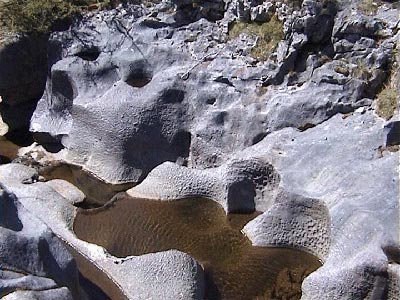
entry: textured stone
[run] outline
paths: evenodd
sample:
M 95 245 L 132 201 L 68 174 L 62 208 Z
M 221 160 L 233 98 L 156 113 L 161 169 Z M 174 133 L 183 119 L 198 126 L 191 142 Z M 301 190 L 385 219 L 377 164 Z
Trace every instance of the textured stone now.
M 71 205 L 72 201 L 52 188 L 54 183 L 34 182 L 29 183 L 25 179 L 34 177 L 36 171 L 28 167 L 16 164 L 0 165 L 0 182 L 4 190 L 1 200 L 6 202 L 7 218 L 2 219 L 0 230 L 2 236 L 0 248 L 4 250 L 0 253 L 1 267 L 21 270 L 39 276 L 54 277 L 57 283 L 62 283 L 69 288 L 73 297 L 68 296 L 63 289 L 62 296 L 57 296 L 59 289 L 50 290 L 43 295 L 32 291 L 25 294 L 18 292 L 9 294 L 10 299 L 17 299 L 11 297 L 38 297 L 38 299 L 48 299 L 52 297 L 59 299 L 85 299 L 84 295 L 75 294 L 80 291 L 77 282 L 75 260 L 83 275 L 101 287 L 113 299 L 184 299 L 204 299 L 204 279 L 203 270 L 197 262 L 187 254 L 174 250 L 141 256 L 122 258 L 117 258 L 110 255 L 101 247 L 78 240 L 72 230 L 72 222 L 77 208 Z M 33 215 L 42 221 L 36 221 L 34 228 L 26 226 L 27 222 Z M 74 257 L 74 261 L 59 239 L 68 244 L 68 248 Z M 15 250 L 26 248 L 31 250 L 27 252 Z M 41 230 L 45 231 L 39 237 L 34 238 Z M 20 174 L 16 178 L 13 174 Z M 39 239 L 38 245 L 34 242 Z M 52 244 L 48 245 L 50 239 Z
M 162 200 L 175 200 L 193 197 L 205 197 L 214 200 L 224 207 L 226 213 L 239 212 L 253 212 L 255 209 L 260 210 L 265 209 L 270 203 L 275 191 L 275 187 L 279 184 L 279 176 L 271 165 L 260 160 L 250 158 L 243 160 L 233 160 L 218 168 L 202 170 L 191 169 L 167 162 L 152 170 L 146 179 L 140 184 L 127 191 L 130 196 L 135 197 Z
M 32 291 L 53 289 L 57 287 L 57 285 L 52 279 L 35 276 L 29 275 L 18 278 L 8 279 L 4 279 L 0 280 L 0 289 L 2 294 L 7 294 L 13 291 L 20 290 L 28 290 Z
M 272 134 L 256 145 L 241 153 L 242 157 L 256 152 L 265 153 L 281 177 L 280 186 L 285 190 L 308 197 L 319 199 L 328 207 L 331 220 L 331 246 L 323 266 L 307 278 L 303 285 L 303 299 L 359 299 L 374 294 L 380 299 L 388 285 L 387 278 L 388 256 L 382 251 L 389 242 L 398 245 L 398 226 L 392 221 L 399 218 L 398 207 L 399 184 L 398 177 L 398 153 L 386 151 L 380 155 L 379 148 L 386 143 L 388 131 L 384 127 L 385 122 L 374 116 L 372 112 L 358 113 L 348 117 L 337 115 L 324 123 L 301 133 L 290 129 L 285 129 Z
M 51 71 L 44 96 L 39 102 L 31 122 L 31 129 L 41 143 L 59 143 L 67 149 L 64 160 L 81 166 L 105 180 L 112 183 L 139 182 L 155 167 L 166 161 L 175 162 L 197 168 L 217 167 L 226 162 L 228 156 L 259 141 L 269 133 L 286 127 L 307 128 L 325 121 L 337 113 L 349 113 L 360 107 L 369 107 L 375 94 L 387 77 L 396 38 L 389 37 L 377 44 L 373 38 L 379 35 L 380 28 L 394 28 L 384 20 L 363 16 L 354 17 L 345 10 L 338 12 L 333 4 L 324 5 L 317 1 L 306 1 L 300 10 L 279 3 L 273 4 L 277 14 L 284 22 L 285 40 L 279 44 L 275 53 L 265 62 L 257 62 L 248 55 L 255 43 L 254 38 L 243 35 L 229 41 L 226 30 L 229 23 L 239 16 L 233 12 L 240 4 L 255 9 L 266 6 L 273 8 L 269 2 L 232 1 L 227 3 L 225 16 L 217 24 L 204 18 L 195 18 L 182 23 L 173 20 L 174 12 L 168 14 L 167 3 L 150 8 L 152 17 L 146 16 L 146 8 L 133 5 L 86 17 L 66 32 L 53 34 L 49 42 Z M 174 4 L 178 10 L 196 6 L 196 14 L 207 7 L 214 11 L 213 5 L 221 6 L 223 2 L 197 1 L 178 1 Z M 258 81 L 269 87 L 267 93 L 259 92 Z M 348 38 L 356 30 L 358 37 Z
M 217 201 L 228 211 L 260 209 L 264 214 L 246 227 L 254 241 L 268 244 L 273 236 L 279 237 L 278 245 L 302 247 L 324 259 L 324 265 L 304 281 L 302 299 L 399 299 L 395 281 L 398 277 L 396 251 L 387 249 L 398 249 L 398 197 L 397 115 L 388 123 L 374 115 L 374 98 L 387 79 L 394 61 L 393 50 L 399 48 L 399 13 L 392 2 L 383 3 L 374 17 L 359 11 L 357 1 L 341 1 L 337 8 L 334 1 L 307 0 L 299 7 L 278 1 L 273 3 L 276 16 L 283 22 L 284 38 L 267 61 L 258 61 L 250 56 L 257 39 L 243 32 L 234 38 L 228 36 L 229 25 L 236 20 L 247 21 L 265 17 L 259 9 L 262 1 L 187 1 L 161 2 L 151 7 L 127 5 L 109 11 L 89 14 L 65 32 L 52 34 L 49 43 L 49 76 L 44 94 L 37 106 L 31 122 L 31 129 L 40 142 L 66 148 L 58 155 L 65 161 L 78 165 L 111 183 L 143 182 L 129 192 L 155 199 L 168 200 L 192 196 L 207 196 Z M 98 283 L 119 299 L 149 292 L 157 299 L 163 292 L 175 299 L 201 298 L 202 273 L 200 268 L 190 257 L 171 252 L 145 258 L 158 262 L 161 256 L 169 265 L 171 273 L 162 273 L 163 286 L 157 283 L 158 266 L 146 271 L 137 256 L 124 260 L 111 257 L 100 248 L 77 240 L 69 230 L 75 211 L 73 204 L 83 197 L 79 192 L 64 193 L 62 185 L 42 182 L 35 171 L 13 165 L 0 167 L 0 180 L 31 213 L 45 221 L 56 235 L 68 241 L 89 274 L 105 274 L 122 284 L 120 288 L 103 277 Z M 177 295 L 171 280 L 178 280 L 172 274 L 183 266 L 187 267 L 182 282 L 184 295 Z M 15 234 L 3 229 L 6 244 L 13 245 Z M 124 279 L 138 266 L 138 276 L 132 283 Z M 147 291 L 141 290 L 142 281 L 154 283 Z M 314 222 L 310 231 L 303 229 L 308 219 Z M 7 221 L 11 227 L 20 230 L 18 221 Z M 2 116 L 6 122 L 7 106 L 2 104 Z M 274 228 L 265 228 L 262 221 L 275 224 Z M 304 245 L 303 234 L 310 238 L 310 244 Z M 316 215 L 314 207 L 320 207 L 324 213 Z M 320 228 L 318 237 L 312 234 L 315 227 Z M 327 214 L 331 220 L 331 231 L 327 227 Z M 293 224 L 288 221 L 288 215 L 293 215 Z
M 293 247 L 310 252 L 322 260 L 326 259 L 328 255 L 330 246 L 330 219 L 328 209 L 322 201 L 282 192 L 278 195 L 270 209 L 263 214 L 251 221 L 243 228 L 243 232 L 248 236 L 254 246 L 264 247 L 269 246 L 274 246 Z
M 52 300 L 56 299 L 63 300 L 73 300 L 67 288 L 63 287 L 61 288 L 48 290 L 38 291 L 17 291 L 7 295 L 1 299 L 8 300 Z
M 74 261 L 64 245 L 60 241 L 49 229 L 49 228 L 22 206 L 15 197 L 6 190 L 3 190 L 0 195 L 2 209 L 1 212 L 2 216 L 0 220 L 0 261 L 2 270 L 12 270 L 28 275 L 17 278 L 6 278 L 0 280 L 0 284 L 2 292 L 7 294 L 12 292 L 9 299 L 16 299 L 18 292 L 13 292 L 21 289 L 32 291 L 37 290 L 39 296 L 41 290 L 50 290 L 39 298 L 48 299 L 46 295 L 51 295 L 54 297 L 60 292 L 60 299 L 86 299 L 86 296 L 80 288 L 78 281 L 78 272 Z M 24 297 L 34 297 L 35 293 L 28 292 Z M 26 167 L 25 177 L 29 177 L 30 173 Z M 32 197 L 25 196 L 26 201 L 32 201 Z M 14 178 L 7 183 L 11 184 L 17 182 Z M 62 291 L 56 289 L 61 286 L 66 286 Z M 21 169 L 14 173 L 25 173 Z M 5 165 L 1 168 L 7 167 L 10 171 L 10 165 Z M 3 188 L 4 181 L 0 180 Z M 1 175 L 5 174 L 1 171 Z

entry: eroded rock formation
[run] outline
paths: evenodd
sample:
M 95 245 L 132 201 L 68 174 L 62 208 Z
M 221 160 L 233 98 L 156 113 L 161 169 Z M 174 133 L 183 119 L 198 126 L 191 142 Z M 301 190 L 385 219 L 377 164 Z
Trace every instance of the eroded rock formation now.
M 254 245 L 294 247 L 316 254 L 325 264 L 303 281 L 301 299 L 399 299 L 399 179 L 398 175 L 399 123 L 398 117 L 399 87 L 399 1 L 325 1 L 258 1 L 236 0 L 215 1 L 173 0 L 148 5 L 124 4 L 112 10 L 88 13 L 65 31 L 54 33 L 47 39 L 20 38 L 1 47 L 0 54 L 0 76 L 1 116 L 11 133 L 25 126 L 39 97 L 29 128 L 37 141 L 56 155 L 37 147 L 18 161 L 37 169 L 15 164 L 0 165 L 1 198 L 4 216 L 0 221 L 4 244 L 0 251 L 1 275 L 0 282 L 7 299 L 22 297 L 84 299 L 86 292 L 80 287 L 73 254 L 82 272 L 99 274 L 96 284 L 116 299 L 202 299 L 204 295 L 204 276 L 202 267 L 187 254 L 173 250 L 136 257 L 114 258 L 101 247 L 79 240 L 71 230 L 77 208 L 86 198 L 79 189 L 61 180 L 45 181 L 40 173 L 46 157 L 81 168 L 106 183 L 136 185 L 127 192 L 131 196 L 163 201 L 202 196 L 218 202 L 227 213 L 260 211 L 261 215 L 247 224 L 243 230 Z M 279 24 L 282 38 L 266 61 L 256 58 L 253 52 L 270 38 L 253 32 L 266 25 Z M 33 251 L 20 256 L 13 252 L 21 243 Z M 232 34 L 234 22 L 242 24 L 243 32 Z M 57 277 L 68 265 L 68 271 L 63 279 Z M 22 48 L 35 55 L 20 56 Z M 291 277 L 290 271 L 284 271 L 279 278 Z M 49 256 L 54 258 L 48 268 Z M 286 288 L 278 283 L 277 290 Z

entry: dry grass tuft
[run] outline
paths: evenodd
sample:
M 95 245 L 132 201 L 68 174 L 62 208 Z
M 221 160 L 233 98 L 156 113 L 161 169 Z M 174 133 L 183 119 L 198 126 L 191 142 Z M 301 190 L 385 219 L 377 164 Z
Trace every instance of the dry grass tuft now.
M 388 120 L 395 115 L 399 108 L 399 96 L 398 83 L 400 79 L 400 69 L 398 61 L 394 61 L 388 80 L 381 91 L 377 94 L 376 99 L 376 111 L 379 116 L 387 120 Z M 393 56 L 396 57 L 396 52 Z
M 273 16 L 270 21 L 263 23 L 250 23 L 238 22 L 233 24 L 229 31 L 229 37 L 232 39 L 238 37 L 241 33 L 245 33 L 257 37 L 257 41 L 256 45 L 252 48 L 251 52 L 251 56 L 254 58 L 262 61 L 267 60 L 272 53 L 275 49 L 277 45 L 283 38 L 283 26 L 276 16 Z

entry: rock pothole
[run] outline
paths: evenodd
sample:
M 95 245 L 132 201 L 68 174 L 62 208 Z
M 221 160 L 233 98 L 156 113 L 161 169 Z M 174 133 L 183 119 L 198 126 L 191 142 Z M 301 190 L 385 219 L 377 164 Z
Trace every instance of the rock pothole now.
M 253 247 L 250 241 L 241 231 L 244 225 L 260 213 L 226 215 L 222 207 L 211 199 L 195 198 L 176 201 L 155 201 L 130 197 L 124 193 L 119 193 L 107 205 L 94 209 L 79 209 L 76 216 L 73 229 L 79 239 L 102 246 L 115 256 L 120 257 L 144 254 L 176 249 L 191 255 L 203 266 L 206 276 L 206 299 L 241 299 L 301 299 L 301 281 L 320 266 L 319 260 L 310 254 L 293 249 Z
M 96 47 L 92 47 L 90 48 L 84 49 L 77 53 L 75 55 L 80 58 L 87 61 L 96 61 L 98 57 L 99 57 L 101 53 L 99 49 Z
M 126 75 L 124 80 L 129 86 L 137 88 L 141 88 L 145 86 L 151 82 L 153 76 L 151 70 L 149 70 L 148 62 L 145 60 L 140 60 L 133 63 L 129 67 L 129 71 Z

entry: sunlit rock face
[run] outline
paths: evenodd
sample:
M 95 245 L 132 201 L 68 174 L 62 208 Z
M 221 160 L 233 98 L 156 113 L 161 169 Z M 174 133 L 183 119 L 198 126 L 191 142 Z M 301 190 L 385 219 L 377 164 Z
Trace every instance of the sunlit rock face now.
M 228 1 L 224 9 L 223 1 L 178 1 L 173 5 L 164 3 L 148 8 L 141 6 L 128 6 L 86 17 L 65 32 L 53 34 L 49 43 L 49 71 L 46 90 L 36 109 L 31 122 L 31 129 L 42 143 L 57 143 L 66 148 L 66 160 L 82 166 L 108 182 L 117 183 L 130 181 L 139 182 L 155 167 L 167 160 L 199 168 L 220 166 L 232 154 L 260 141 L 271 132 L 287 127 L 295 127 L 303 130 L 316 125 L 339 113 L 350 113 L 359 107 L 370 106 L 375 93 L 385 79 L 390 66 L 394 39 L 389 36 L 394 25 L 383 18 L 377 20 L 365 17 L 352 18 L 333 4 L 324 5 L 316 1 L 306 1 L 302 7 L 284 5 L 279 2 L 268 9 L 268 15 L 274 10 L 280 19 L 286 20 L 282 28 L 286 36 L 268 61 L 258 61 L 249 54 L 255 39 L 245 34 L 233 39 L 228 36 L 228 24 L 245 15 L 252 19 L 263 18 L 267 21 L 270 17 L 262 16 L 265 9 L 259 2 Z M 361 59 L 371 74 L 367 76 L 358 64 Z M 381 45 L 375 39 L 386 39 Z
M 376 6 L 367 1 L 211 1 L 173 0 L 151 5 L 126 5 L 107 11 L 89 13 L 64 32 L 53 33 L 49 40 L 14 40 L 0 46 L 0 113 L 10 132 L 25 126 L 35 108 L 29 127 L 37 141 L 54 154 L 50 160 L 74 165 L 59 172 L 42 173 L 43 161 L 50 154 L 36 148 L 14 161 L 32 166 L 35 170 L 14 164 L 0 165 L 1 199 L 11 198 L 22 205 L 36 219 L 21 229 L 7 227 L 18 222 L 22 215 L 11 210 L 7 224 L 1 223 L 6 258 L 17 253 L 19 234 L 32 226 L 41 232 L 28 232 L 26 245 L 54 245 L 63 256 L 53 264 L 64 270 L 64 264 L 73 261 L 67 251 L 72 251 L 81 271 L 86 275 L 94 274 L 93 280 L 116 299 L 204 299 L 210 267 L 206 259 L 174 250 L 120 258 L 111 255 L 103 248 L 77 238 L 71 230 L 78 206 L 87 208 L 102 205 L 117 192 L 126 191 L 131 197 L 173 202 L 164 210 L 173 209 L 179 199 L 207 197 L 221 205 L 217 216 L 219 226 L 230 227 L 223 214 L 260 211 L 260 215 L 242 226 L 246 237 L 234 230 L 239 245 L 249 250 L 247 237 L 255 247 L 283 246 L 305 250 L 321 259 L 324 265 L 312 273 L 296 271 L 296 261 L 274 274 L 280 281 L 259 293 L 265 296 L 270 287 L 275 298 L 285 298 L 288 281 L 298 292 L 301 284 L 301 300 L 362 299 L 399 299 L 399 247 L 398 106 L 399 7 L 397 1 L 383 1 Z M 71 275 L 62 285 L 53 274 L 29 271 L 25 273 L 34 276 L 3 283 L 15 297 L 25 297 L 18 289 L 26 287 L 31 297 L 80 298 L 80 291 L 72 283 L 78 277 Z M 282 22 L 281 39 L 265 62 L 253 57 L 260 38 L 245 30 L 235 35 L 229 33 L 235 21 L 267 24 L 272 19 Z M 124 256 L 129 254 L 109 232 L 108 242 L 87 238 Z M 19 156 L 18 148 L 5 148 L 4 139 L 0 144 L 1 164 Z M 107 205 L 100 211 L 86 211 L 88 219 L 103 214 L 119 214 Z M 33 250 L 21 256 L 33 266 L 43 266 Z M 14 49 L 26 50 L 35 61 L 31 64 Z M 69 249 L 49 240 L 53 235 L 67 242 Z M 109 231 L 121 234 L 120 226 L 110 221 Z M 191 253 L 191 249 L 164 240 L 166 247 L 179 247 Z M 135 220 L 152 219 L 153 215 L 144 214 Z M 199 225 L 210 230 L 202 220 L 200 208 Z M 229 228 L 220 235 L 232 236 Z M 44 93 L 44 76 L 48 74 Z M 234 288 L 241 285 L 232 280 Z

